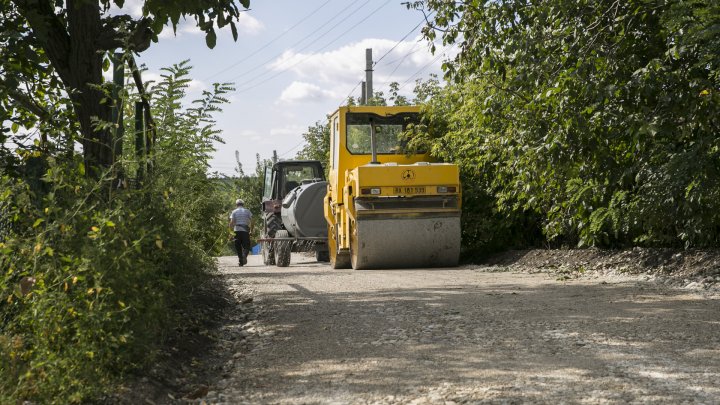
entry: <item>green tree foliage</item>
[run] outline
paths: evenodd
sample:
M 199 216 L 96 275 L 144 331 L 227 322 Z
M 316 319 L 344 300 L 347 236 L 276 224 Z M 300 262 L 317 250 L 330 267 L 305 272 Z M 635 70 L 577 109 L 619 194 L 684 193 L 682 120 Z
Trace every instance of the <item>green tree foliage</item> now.
M 324 121 L 318 121 L 312 126 L 308 127 L 307 131 L 302 135 L 305 143 L 300 151 L 296 154 L 296 159 L 317 160 L 327 166 L 330 158 L 329 150 L 330 144 L 330 128 L 327 119 Z
M 507 246 L 512 242 L 524 244 L 523 235 L 536 235 L 530 229 L 539 229 L 548 240 L 560 243 L 605 246 L 644 244 L 671 246 L 717 246 L 720 241 L 720 56 L 720 7 L 717 2 L 668 0 L 597 1 L 555 0 L 535 2 L 516 0 L 457 2 L 429 0 L 410 5 L 435 13 L 425 32 L 426 38 L 459 45 L 458 57 L 444 65 L 450 84 L 427 103 L 426 130 L 415 139 L 445 160 L 459 162 L 463 171 L 466 197 L 465 211 L 478 233 L 466 237 L 467 246 Z
M 230 89 L 225 85 L 217 85 L 188 107 L 181 103 L 188 85 L 189 66 L 184 62 L 165 70 L 162 80 L 149 89 L 154 115 L 160 120 L 155 147 L 149 158 L 155 166 L 136 187 L 114 189 L 107 195 L 113 180 L 107 171 L 97 179 L 87 177 L 82 157 L 77 154 L 48 152 L 41 187 L 33 187 L 31 180 L 0 169 L 0 326 L 0 403 L 82 403 L 106 393 L 122 373 L 151 364 L 156 349 L 169 332 L 187 323 L 177 315 L 196 285 L 203 282 L 214 267 L 213 256 L 223 245 L 228 230 L 223 200 L 216 184 L 206 177 L 213 140 L 219 139 L 211 117 L 225 101 L 221 95 Z M 22 168 L 36 153 L 32 151 L 20 151 L 18 166 Z M 128 91 L 129 100 L 137 96 Z M 137 159 L 130 152 L 127 159 Z
M 202 2 L 186 0 L 170 2 L 148 1 L 143 2 L 143 16 L 137 19 L 127 14 L 111 15 L 108 11 L 112 5 L 122 7 L 124 0 L 80 1 L 0 0 L 0 54 L 3 58 L 0 64 L 0 118 L 28 128 L 34 126 L 33 117 L 41 117 L 45 121 L 58 124 L 54 109 L 70 110 L 77 124 L 69 126 L 79 130 L 80 135 L 66 130 L 64 144 L 71 146 L 76 139 L 82 144 L 86 162 L 92 166 L 107 167 L 114 162 L 112 125 L 97 125 L 111 121 L 111 103 L 107 101 L 109 86 L 103 83 L 102 71 L 107 67 L 106 53 L 121 49 L 130 52 L 141 52 L 147 49 L 167 24 L 175 30 L 181 18 L 192 18 L 206 35 L 206 43 L 211 49 L 216 44 L 216 28 L 222 28 L 229 25 L 235 40 L 239 37 L 235 23 L 239 18 L 240 9 L 234 0 L 221 0 L 213 2 Z M 245 8 L 249 7 L 249 0 L 239 0 L 240 5 Z M 44 134 L 48 124 L 44 123 L 39 130 Z

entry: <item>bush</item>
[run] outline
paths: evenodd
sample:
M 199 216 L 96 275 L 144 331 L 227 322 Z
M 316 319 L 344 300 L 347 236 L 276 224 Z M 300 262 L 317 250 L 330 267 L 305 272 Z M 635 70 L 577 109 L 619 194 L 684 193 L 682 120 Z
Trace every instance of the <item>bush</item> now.
M 0 312 L 3 321 L 0 331 L 0 402 L 8 402 L 12 399 L 29 399 L 58 403 L 78 402 L 102 393 L 115 377 L 126 371 L 144 365 L 174 319 L 173 310 L 212 267 L 212 261 L 182 230 L 171 207 L 170 195 L 152 190 L 124 190 L 107 197 L 109 182 L 89 180 L 82 175 L 82 163 L 60 167 L 53 163 L 43 180 L 51 190 L 40 199 L 24 182 L 3 176 L 1 201 L 11 219 L 12 229 L 0 245 L 1 290 Z
M 0 327 L 0 403 L 32 402 L 61 404 L 87 402 L 109 391 L 123 374 L 151 364 L 156 349 L 182 321 L 177 314 L 196 285 L 204 281 L 216 265 L 213 257 L 222 246 L 227 233 L 226 204 L 214 183 L 206 176 L 213 141 L 219 139 L 210 116 L 224 100 L 218 96 L 229 88 L 218 85 L 187 110 L 181 107 L 189 69 L 184 63 L 168 69 L 163 81 L 150 91 L 154 116 L 159 118 L 157 136 L 150 155 L 137 159 L 133 150 L 126 150 L 125 158 L 102 175 L 89 177 L 79 155 L 67 152 L 60 154 L 39 148 L 25 151 L 12 173 L 0 171 Z M 132 183 L 134 187 L 118 187 L 117 172 L 130 176 L 149 162 L 154 169 Z M 41 174 L 40 182 L 28 169 Z

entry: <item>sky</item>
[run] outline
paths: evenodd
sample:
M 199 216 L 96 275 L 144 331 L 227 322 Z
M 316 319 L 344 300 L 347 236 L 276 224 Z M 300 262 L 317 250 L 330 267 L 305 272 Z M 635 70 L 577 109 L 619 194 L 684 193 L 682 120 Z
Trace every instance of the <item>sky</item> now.
M 271 158 L 274 149 L 282 159 L 292 159 L 303 144 L 302 134 L 317 122 L 325 122 L 327 115 L 343 104 L 349 95 L 360 97 L 359 82 L 365 78 L 365 48 L 372 48 L 374 64 L 374 91 L 382 91 L 387 95 L 389 82 L 395 81 L 401 84 L 401 94 L 411 95 L 417 78 L 426 79 L 432 72 L 442 77 L 441 64 L 450 50 L 440 46 L 434 55 L 430 53 L 428 43 L 419 33 L 425 19 L 420 11 L 408 10 L 401 0 L 251 0 L 250 10 L 241 13 L 238 29 L 239 35 L 237 42 L 233 41 L 229 26 L 218 32 L 217 44 L 213 50 L 206 47 L 204 34 L 195 25 L 195 20 L 181 21 L 175 35 L 168 26 L 161 34 L 158 41 L 136 59 L 138 63 L 147 67 L 142 80 L 158 80 L 160 69 L 188 59 L 193 69 L 188 99 L 200 98 L 203 90 L 211 89 L 214 82 L 233 82 L 236 90 L 227 96 L 231 103 L 223 105 L 223 112 L 216 114 L 217 126 L 225 143 L 216 145 L 217 150 L 211 162 L 211 171 L 230 176 L 236 175 L 236 150 L 246 174 L 254 173 L 257 153 L 263 158 Z M 126 1 L 122 11 L 136 16 L 140 15 L 142 0 Z

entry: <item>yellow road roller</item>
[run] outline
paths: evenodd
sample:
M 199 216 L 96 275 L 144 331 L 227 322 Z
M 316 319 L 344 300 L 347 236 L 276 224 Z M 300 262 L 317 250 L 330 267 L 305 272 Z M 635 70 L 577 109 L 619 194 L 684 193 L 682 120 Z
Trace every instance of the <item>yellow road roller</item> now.
M 460 250 L 461 189 L 458 165 L 434 162 L 428 153 L 406 154 L 399 135 L 411 124 L 418 122 L 419 106 L 344 106 L 330 116 L 330 128 L 331 132 L 328 192 L 324 200 L 324 214 L 328 224 L 328 242 L 330 261 L 332 268 L 375 269 L 420 267 L 449 267 L 458 265 Z

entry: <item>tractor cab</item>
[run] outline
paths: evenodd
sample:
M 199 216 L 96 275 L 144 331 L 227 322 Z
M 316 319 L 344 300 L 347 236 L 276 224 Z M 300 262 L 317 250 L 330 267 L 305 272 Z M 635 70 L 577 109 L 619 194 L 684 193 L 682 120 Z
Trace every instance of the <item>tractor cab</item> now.
M 313 160 L 293 160 L 291 161 L 281 161 L 265 167 L 264 186 L 262 200 L 262 211 L 268 213 L 279 213 L 282 201 L 289 192 L 301 185 L 325 180 L 324 171 L 321 162 Z

